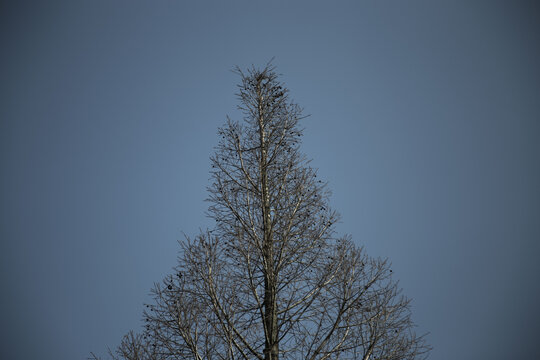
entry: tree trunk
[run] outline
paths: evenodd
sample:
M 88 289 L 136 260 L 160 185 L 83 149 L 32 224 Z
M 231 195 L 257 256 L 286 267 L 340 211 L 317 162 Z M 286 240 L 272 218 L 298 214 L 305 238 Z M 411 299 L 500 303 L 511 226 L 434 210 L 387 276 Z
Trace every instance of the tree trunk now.
M 265 360 L 278 360 L 279 355 L 277 319 L 276 282 L 277 284 L 274 263 L 273 242 L 268 183 L 267 164 L 268 158 L 266 141 L 265 136 L 264 111 L 263 106 L 264 99 L 261 93 L 261 76 L 258 80 L 258 103 L 259 131 L 261 155 L 260 161 L 261 201 L 263 224 L 263 257 L 265 274 L 264 315 L 264 326 L 266 335 L 264 352 Z

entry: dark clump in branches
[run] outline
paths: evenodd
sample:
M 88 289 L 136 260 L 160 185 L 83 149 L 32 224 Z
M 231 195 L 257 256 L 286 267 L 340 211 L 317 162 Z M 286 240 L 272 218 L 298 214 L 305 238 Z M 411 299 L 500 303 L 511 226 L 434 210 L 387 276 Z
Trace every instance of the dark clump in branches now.
M 422 336 L 415 335 L 410 315 L 409 300 L 402 295 L 391 275 L 387 260 L 370 258 L 347 237 L 337 238 L 333 229 L 339 215 L 329 207 L 326 187 L 299 149 L 302 130 L 299 126 L 302 115 L 301 108 L 290 100 L 288 91 L 278 79 L 273 67 L 269 65 L 263 69 L 236 70 L 242 79 L 238 87 L 239 108 L 244 114 L 243 122 L 229 120 L 219 132 L 220 141 L 212 158 L 212 183 L 209 188 L 209 216 L 215 220 L 215 227 L 181 243 L 181 250 L 176 271 L 153 289 L 154 303 L 148 305 L 144 315 L 144 331 L 139 335 L 128 334 L 113 356 L 125 359 L 256 359 L 265 360 L 290 359 L 423 359 L 429 350 Z

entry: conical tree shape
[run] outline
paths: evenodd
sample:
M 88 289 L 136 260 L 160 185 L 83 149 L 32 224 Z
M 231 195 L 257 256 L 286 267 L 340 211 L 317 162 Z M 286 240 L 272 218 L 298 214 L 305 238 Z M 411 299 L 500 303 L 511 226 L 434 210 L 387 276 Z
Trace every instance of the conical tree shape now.
M 279 81 L 273 67 L 269 65 L 261 70 L 253 68 L 245 72 L 236 69 L 241 78 L 238 95 L 244 118 L 241 122 L 229 120 L 219 131 L 220 141 L 212 158 L 212 183 L 209 189 L 209 216 L 216 220 L 214 228 L 181 243 L 181 252 L 175 273 L 154 287 L 155 302 L 145 313 L 145 331 L 137 346 L 142 342 L 153 350 L 139 353 L 153 359 L 254 359 L 267 360 L 290 359 L 416 359 L 424 357 L 429 349 L 423 338 L 415 335 L 410 317 L 409 300 L 402 296 L 391 276 L 387 261 L 370 258 L 347 238 L 336 238 L 333 227 L 339 216 L 328 207 L 328 191 L 299 149 L 302 130 L 299 126 L 302 115 L 301 109 L 289 100 L 288 91 Z

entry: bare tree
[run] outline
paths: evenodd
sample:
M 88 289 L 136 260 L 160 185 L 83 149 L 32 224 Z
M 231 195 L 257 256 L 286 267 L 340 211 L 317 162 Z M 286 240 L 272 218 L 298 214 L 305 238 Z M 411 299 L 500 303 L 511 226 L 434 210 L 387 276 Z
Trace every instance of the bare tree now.
M 212 158 L 212 185 L 208 188 L 210 205 L 208 215 L 215 220 L 215 227 L 181 243 L 181 251 L 175 273 L 153 288 L 155 303 L 147 305 L 144 318 L 146 328 L 137 343 L 153 348 L 152 357 L 146 352 L 137 351 L 141 359 L 257 359 L 261 360 L 294 359 L 417 359 L 426 357 L 430 349 L 422 336 L 415 335 L 410 315 L 409 300 L 401 295 L 386 260 L 370 258 L 347 237 L 337 238 L 333 229 L 339 215 L 328 206 L 329 191 L 299 149 L 302 131 L 298 123 L 303 118 L 301 108 L 290 100 L 288 91 L 279 80 L 272 65 L 267 65 L 263 70 L 252 68 L 246 72 L 236 69 L 242 80 L 238 87 L 239 108 L 244 114 L 243 122 L 229 120 L 219 131 L 220 141 Z
M 123 338 L 120 344 L 114 352 L 109 349 L 108 353 L 110 358 L 114 360 L 119 360 L 123 359 L 128 360 L 157 360 L 166 359 L 159 352 L 158 348 L 144 335 L 134 333 L 133 331 L 129 331 Z M 92 352 L 89 360 L 100 360 L 102 359 Z

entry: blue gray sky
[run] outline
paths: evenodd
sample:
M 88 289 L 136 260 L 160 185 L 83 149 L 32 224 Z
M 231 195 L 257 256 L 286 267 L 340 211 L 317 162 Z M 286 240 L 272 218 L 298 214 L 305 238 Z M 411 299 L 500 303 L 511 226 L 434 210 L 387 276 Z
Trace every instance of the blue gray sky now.
M 419 333 L 430 332 L 428 340 L 434 347 L 431 359 L 481 359 L 540 358 L 540 185 L 540 10 L 532 1 L 125 1 L 98 0 L 94 1 L 4 1 L 0 3 L 0 153 L 1 359 L 85 359 L 91 350 L 99 354 L 116 345 L 127 330 L 140 328 L 142 311 L 150 288 L 175 266 L 179 239 L 211 224 L 205 215 L 210 156 L 217 141 L 216 131 L 228 115 L 237 119 L 234 66 L 264 65 L 271 57 L 293 97 L 311 116 L 304 121 L 303 149 L 333 192 L 331 203 L 343 216 L 337 231 L 349 234 L 373 256 L 389 257 L 405 294 L 413 298 L 413 314 Z

